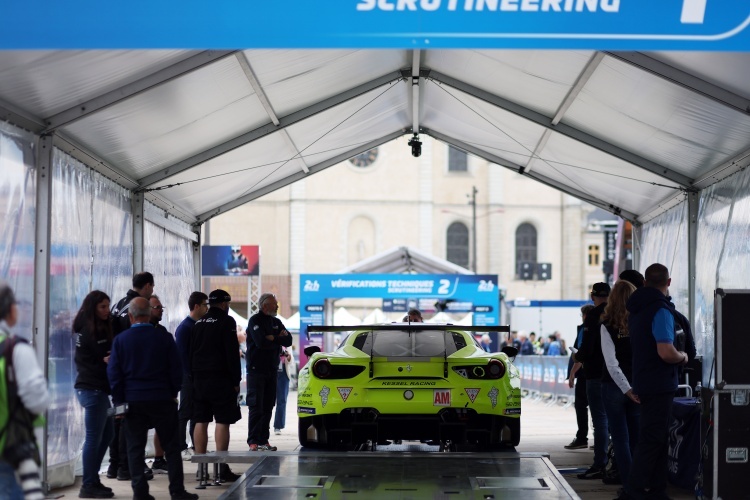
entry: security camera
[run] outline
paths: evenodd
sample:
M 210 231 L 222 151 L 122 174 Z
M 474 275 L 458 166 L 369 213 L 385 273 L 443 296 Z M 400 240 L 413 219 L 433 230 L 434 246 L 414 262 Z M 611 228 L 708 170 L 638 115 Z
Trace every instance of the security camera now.
M 418 134 L 414 133 L 413 137 L 409 140 L 408 144 L 411 148 L 412 156 L 417 157 L 421 156 L 421 151 L 422 153 L 421 147 L 422 143 L 419 139 Z

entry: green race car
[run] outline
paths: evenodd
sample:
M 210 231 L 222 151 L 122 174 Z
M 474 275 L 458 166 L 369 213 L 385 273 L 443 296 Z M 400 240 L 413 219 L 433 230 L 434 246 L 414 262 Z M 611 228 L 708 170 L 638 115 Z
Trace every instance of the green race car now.
M 382 443 L 386 440 L 418 440 L 453 445 L 477 445 L 481 447 L 517 446 L 520 439 L 521 392 L 519 371 L 508 358 L 516 355 L 516 348 L 506 347 L 504 352 L 486 353 L 475 339 L 474 333 L 509 331 L 507 327 L 471 327 L 417 323 L 394 323 L 386 325 L 350 327 L 309 327 L 307 332 L 351 332 L 332 353 L 322 353 L 318 347 L 310 346 L 304 351 L 311 357 L 298 376 L 299 441 L 302 446 L 317 448 L 355 447 L 367 442 Z

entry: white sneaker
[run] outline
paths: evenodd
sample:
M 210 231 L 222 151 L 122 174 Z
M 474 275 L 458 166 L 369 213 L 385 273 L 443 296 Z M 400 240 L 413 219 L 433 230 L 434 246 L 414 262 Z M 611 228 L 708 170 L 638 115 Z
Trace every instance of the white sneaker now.
M 191 459 L 194 454 L 194 450 L 190 448 L 187 448 L 181 452 L 183 461 L 190 461 Z
M 281 430 L 279 429 L 274 429 L 274 431 L 275 435 L 279 435 L 281 434 Z

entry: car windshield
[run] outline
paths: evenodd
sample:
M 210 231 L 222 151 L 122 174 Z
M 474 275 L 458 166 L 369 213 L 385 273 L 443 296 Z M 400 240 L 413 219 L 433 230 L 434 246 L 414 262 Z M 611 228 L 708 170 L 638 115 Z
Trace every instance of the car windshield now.
M 394 330 L 358 332 L 353 342 L 353 346 L 369 355 L 392 357 L 433 357 L 450 355 L 467 345 L 465 337 L 458 332 L 450 332 L 426 329 L 419 331 Z

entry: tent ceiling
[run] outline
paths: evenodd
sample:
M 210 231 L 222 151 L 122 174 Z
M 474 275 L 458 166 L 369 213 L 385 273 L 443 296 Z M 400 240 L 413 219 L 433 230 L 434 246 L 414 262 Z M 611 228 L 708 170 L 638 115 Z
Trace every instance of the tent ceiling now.
M 424 133 L 573 195 L 632 220 L 647 221 L 684 197 L 685 190 L 700 189 L 748 165 L 750 154 L 750 54 L 681 52 L 615 53 L 585 51 L 445 50 L 308 50 L 162 51 L 0 51 L 0 117 L 39 132 L 56 132 L 56 144 L 131 189 L 145 190 L 147 198 L 189 222 L 200 222 L 409 132 L 415 122 Z M 417 62 L 420 72 L 418 92 L 412 89 L 412 64 Z

